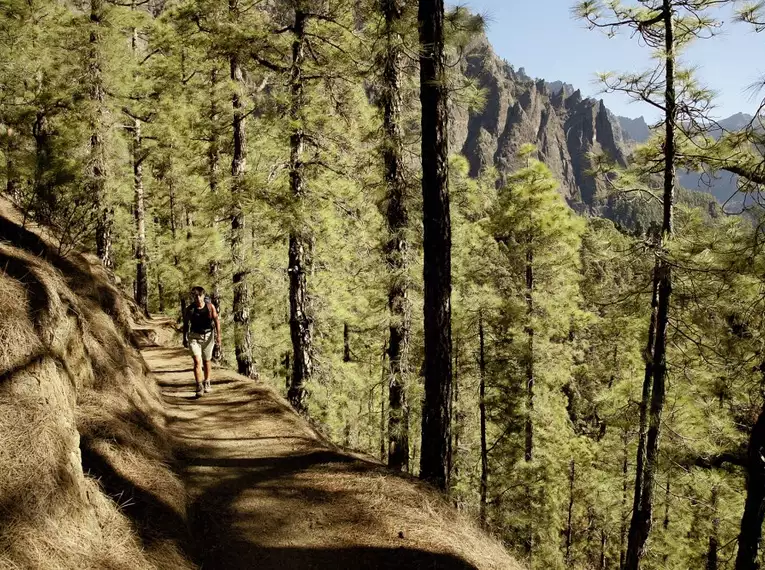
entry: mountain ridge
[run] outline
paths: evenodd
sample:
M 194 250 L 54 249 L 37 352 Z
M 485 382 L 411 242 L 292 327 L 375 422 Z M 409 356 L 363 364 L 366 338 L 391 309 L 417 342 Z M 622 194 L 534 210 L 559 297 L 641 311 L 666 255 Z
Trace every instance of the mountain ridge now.
M 532 79 L 522 66 L 517 69 L 495 53 L 488 39 L 483 36 L 473 41 L 467 48 L 461 66 L 462 74 L 486 92 L 486 105 L 480 110 L 453 109 L 453 122 L 450 129 L 452 143 L 468 160 L 472 177 L 488 166 L 496 168 L 501 185 L 511 172 L 523 165 L 516 155 L 522 144 L 531 143 L 537 146 L 537 157 L 548 166 L 560 184 L 560 193 L 576 211 L 608 216 L 611 201 L 604 182 L 590 175 L 593 154 L 607 154 L 617 165 L 626 166 L 631 148 L 649 139 L 651 128 L 644 116 L 633 118 L 618 116 L 609 110 L 602 99 L 586 97 L 572 85 L 559 80 Z M 729 176 L 702 177 L 699 173 L 681 172 L 678 177 L 682 186 L 695 192 L 712 194 L 719 203 L 725 203 L 736 191 L 736 178 Z M 734 130 L 741 128 L 752 119 L 746 113 L 737 113 L 718 122 L 721 129 Z

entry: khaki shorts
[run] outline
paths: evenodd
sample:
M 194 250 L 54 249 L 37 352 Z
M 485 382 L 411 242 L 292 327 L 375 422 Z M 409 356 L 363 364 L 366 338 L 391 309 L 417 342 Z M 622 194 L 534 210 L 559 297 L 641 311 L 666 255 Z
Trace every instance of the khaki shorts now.
M 214 335 L 213 331 L 206 333 L 197 333 L 191 332 L 188 337 L 189 341 L 188 343 L 191 354 L 195 357 L 200 358 L 204 361 L 212 361 L 214 342 Z

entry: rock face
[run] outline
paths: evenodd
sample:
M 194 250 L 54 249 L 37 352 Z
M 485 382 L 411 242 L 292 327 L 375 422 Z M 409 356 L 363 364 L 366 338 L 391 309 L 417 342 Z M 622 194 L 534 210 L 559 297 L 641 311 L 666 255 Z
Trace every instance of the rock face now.
M 618 120 L 624 134 L 625 139 L 639 143 L 645 142 L 650 136 L 650 130 L 648 125 L 642 116 L 635 119 L 619 116 Z
M 516 71 L 493 52 L 486 38 L 473 42 L 465 54 L 462 72 L 486 92 L 486 105 L 480 110 L 467 112 L 455 110 L 450 134 L 454 150 L 460 149 L 469 162 L 471 174 L 475 176 L 486 167 L 496 167 L 501 181 L 521 165 L 516 155 L 522 144 L 531 143 L 536 146 L 539 159 L 549 167 L 560 184 L 560 192 L 572 206 L 590 210 L 604 194 L 603 184 L 586 173 L 591 167 L 589 153 L 605 153 L 620 165 L 626 165 L 625 145 L 618 121 L 606 108 L 603 102 L 583 97 L 578 90 L 569 93 L 571 87 L 559 82 L 549 84 L 541 80 L 532 80 L 521 70 Z

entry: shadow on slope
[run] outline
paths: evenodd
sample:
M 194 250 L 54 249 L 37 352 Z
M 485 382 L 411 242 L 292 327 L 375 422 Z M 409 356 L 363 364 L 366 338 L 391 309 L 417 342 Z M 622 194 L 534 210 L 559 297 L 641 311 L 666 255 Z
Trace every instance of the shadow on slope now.
M 208 488 L 190 507 L 189 513 L 194 535 L 199 539 L 200 552 L 196 553 L 204 568 L 215 570 L 236 570 L 250 568 L 256 560 L 257 567 L 264 570 L 353 569 L 364 568 L 387 569 L 401 568 L 416 569 L 472 570 L 475 566 L 453 555 L 406 547 L 406 539 L 400 536 L 401 545 L 388 547 L 342 545 L 335 548 L 298 546 L 292 547 L 277 546 L 267 543 L 282 539 L 287 532 L 309 532 L 316 526 L 342 527 L 348 523 L 374 528 L 381 523 L 367 511 L 369 507 L 346 489 L 327 489 L 327 480 L 338 474 L 356 476 L 379 471 L 376 467 L 330 451 L 315 451 L 297 456 L 254 458 L 201 458 L 190 462 L 192 466 L 225 468 L 226 472 L 218 483 Z M 244 500 L 249 508 L 246 520 L 232 511 Z M 269 508 L 279 508 L 267 499 L 268 495 L 280 497 L 282 512 L 269 512 Z M 317 486 L 309 483 L 314 478 L 321 482 Z
M 411 476 L 388 470 L 384 465 L 341 450 L 322 438 L 269 387 L 218 368 L 213 374 L 213 392 L 193 400 L 192 372 L 183 349 L 151 348 L 143 352 L 162 388 L 179 460 L 185 465 L 184 476 L 191 496 L 187 511 L 194 542 L 194 557 L 205 569 L 236 570 L 255 567 L 268 569 L 365 568 L 519 569 L 501 546 L 452 508 L 439 493 Z

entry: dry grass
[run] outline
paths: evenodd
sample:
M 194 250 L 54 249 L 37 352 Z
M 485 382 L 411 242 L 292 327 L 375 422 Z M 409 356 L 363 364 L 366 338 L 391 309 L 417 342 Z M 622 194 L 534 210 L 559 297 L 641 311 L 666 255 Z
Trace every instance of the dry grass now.
M 0 489 L 0 569 L 179 569 L 196 567 L 182 551 L 187 541 L 184 487 L 172 469 L 173 457 L 165 436 L 166 422 L 157 388 L 145 376 L 145 364 L 129 341 L 132 311 L 103 270 L 83 255 L 60 257 L 44 234 L 23 229 L 0 215 L 0 309 L 4 318 L 0 319 Z M 10 212 L 0 199 L 0 212 Z
M 440 494 L 413 477 L 392 472 L 378 463 L 338 449 L 313 430 L 273 389 L 226 370 L 216 370 L 213 377 L 214 391 L 198 400 L 190 399 L 193 387 L 187 354 L 180 349 L 152 348 L 143 354 L 162 384 L 173 431 L 186 464 L 186 478 L 191 498 L 190 516 L 194 532 L 207 538 L 212 550 L 201 553 L 205 569 L 236 570 L 250 568 L 250 560 L 259 560 L 261 570 L 323 568 L 439 568 L 445 570 L 518 570 L 522 568 L 505 550 L 500 543 L 478 528 L 475 522 L 457 512 Z

